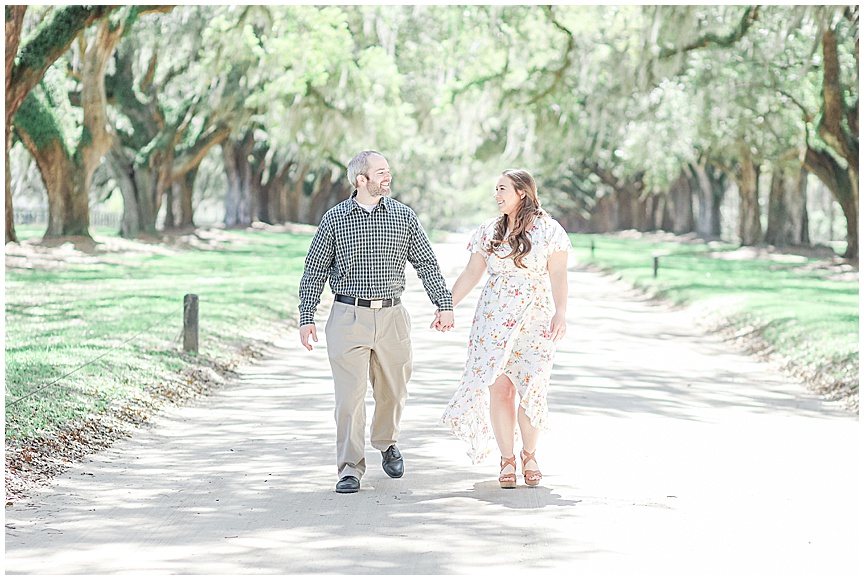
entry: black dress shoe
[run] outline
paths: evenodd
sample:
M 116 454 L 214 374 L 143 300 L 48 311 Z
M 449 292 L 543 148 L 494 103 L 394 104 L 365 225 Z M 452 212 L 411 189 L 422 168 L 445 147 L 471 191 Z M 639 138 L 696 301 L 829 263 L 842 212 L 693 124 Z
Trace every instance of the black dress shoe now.
M 402 477 L 404 470 L 403 460 L 401 454 L 395 445 L 391 445 L 387 450 L 382 452 L 382 465 L 383 469 L 388 476 L 392 478 L 398 478 Z
M 345 476 L 340 479 L 336 486 L 335 492 L 340 493 L 354 493 L 360 491 L 360 482 L 358 478 L 354 476 Z

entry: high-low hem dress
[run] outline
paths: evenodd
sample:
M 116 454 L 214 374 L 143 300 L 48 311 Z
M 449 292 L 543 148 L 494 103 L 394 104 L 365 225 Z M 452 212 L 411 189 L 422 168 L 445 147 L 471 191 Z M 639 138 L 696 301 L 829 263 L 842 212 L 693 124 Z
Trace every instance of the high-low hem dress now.
M 494 439 L 490 419 L 489 388 L 502 373 L 509 377 L 519 393 L 521 406 L 534 427 L 542 431 L 548 430 L 547 393 L 556 345 L 551 338 L 550 325 L 554 310 L 547 261 L 554 252 L 571 250 L 571 243 L 563 227 L 550 216 L 538 216 L 528 233 L 532 243 L 532 250 L 523 260 L 525 268 L 517 268 L 512 258 L 502 258 L 510 252 L 510 246 L 505 243 L 493 253 L 485 251 L 494 235 L 496 217 L 485 222 L 473 234 L 467 249 L 485 255 L 489 276 L 477 305 L 470 333 L 466 366 L 459 386 L 441 418 L 441 423 L 449 428 L 450 432 L 470 445 L 468 454 L 475 465 L 492 454 Z

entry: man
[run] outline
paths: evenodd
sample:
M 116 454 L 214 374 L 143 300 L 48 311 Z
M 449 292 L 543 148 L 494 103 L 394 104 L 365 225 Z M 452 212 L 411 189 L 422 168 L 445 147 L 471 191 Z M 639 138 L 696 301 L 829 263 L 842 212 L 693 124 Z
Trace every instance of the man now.
M 326 325 L 327 347 L 335 388 L 335 416 L 337 427 L 337 493 L 359 492 L 360 481 L 365 471 L 365 398 L 368 378 L 372 385 L 375 408 L 371 426 L 371 445 L 382 453 L 382 467 L 389 477 L 400 478 L 404 471 L 403 459 L 396 445 L 412 367 L 409 315 L 399 301 L 405 285 L 406 260 L 414 266 L 430 299 L 438 308 L 435 325 L 439 331 L 453 328 L 452 296 L 447 288 L 429 241 L 414 211 L 389 197 L 392 176 L 386 159 L 376 151 L 362 151 L 350 161 L 347 172 L 349 181 L 355 189 L 351 197 L 326 212 L 312 241 L 300 285 L 300 341 L 307 350 L 312 350 L 311 341 L 318 342 L 314 317 L 326 279 L 335 295 L 333 307 Z

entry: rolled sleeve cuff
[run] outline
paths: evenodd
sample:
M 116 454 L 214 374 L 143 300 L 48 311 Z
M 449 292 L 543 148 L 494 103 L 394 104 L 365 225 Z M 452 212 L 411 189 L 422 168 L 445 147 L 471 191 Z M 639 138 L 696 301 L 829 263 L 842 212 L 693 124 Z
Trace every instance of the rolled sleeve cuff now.
M 300 318 L 299 325 L 301 326 L 309 324 L 314 324 L 314 313 L 301 313 Z
M 437 302 L 438 309 L 442 311 L 452 311 L 453 307 L 452 296 L 448 294 L 446 297 L 440 298 Z

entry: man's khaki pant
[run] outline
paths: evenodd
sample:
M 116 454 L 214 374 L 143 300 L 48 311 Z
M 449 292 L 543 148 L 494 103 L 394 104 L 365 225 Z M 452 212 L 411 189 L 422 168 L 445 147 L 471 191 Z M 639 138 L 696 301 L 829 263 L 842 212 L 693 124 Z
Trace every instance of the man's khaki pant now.
M 412 354 L 410 338 L 410 317 L 402 305 L 375 309 L 334 302 L 326 327 L 327 350 L 335 386 L 335 417 L 337 428 L 337 465 L 339 478 L 351 475 L 361 478 L 365 471 L 365 441 L 367 377 L 371 383 L 375 407 L 371 427 L 371 444 L 377 450 L 384 451 L 397 441 L 401 416 L 407 396 L 407 385 L 412 369 Z

